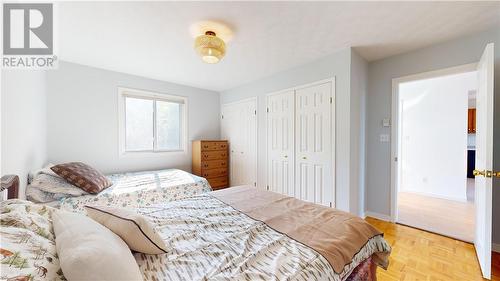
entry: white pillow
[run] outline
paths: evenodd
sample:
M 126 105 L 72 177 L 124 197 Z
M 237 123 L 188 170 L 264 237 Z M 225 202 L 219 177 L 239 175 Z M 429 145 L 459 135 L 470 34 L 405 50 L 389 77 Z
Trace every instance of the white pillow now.
M 122 239 L 108 229 L 84 215 L 80 214 L 62 211 L 58 210 L 53 213 L 53 221 L 54 231 L 56 238 L 56 247 L 59 258 L 62 271 L 67 280 L 76 281 L 83 281 L 96 280 L 105 281 L 128 280 L 144 280 L 138 266 L 130 250 Z
M 36 188 L 41 190 L 45 192 L 64 195 L 77 196 L 87 195 L 88 193 L 80 188 L 73 185 L 69 183 L 64 179 L 58 176 L 55 176 L 43 173 L 38 173 L 33 179 L 29 186 L 31 188 Z
M 166 246 L 164 241 L 154 228 L 150 221 L 144 216 L 135 212 L 134 210 L 114 207 L 98 206 L 85 206 L 88 216 L 95 220 L 109 229 L 122 238 L 132 250 L 147 254 L 162 254 L 167 253 Z

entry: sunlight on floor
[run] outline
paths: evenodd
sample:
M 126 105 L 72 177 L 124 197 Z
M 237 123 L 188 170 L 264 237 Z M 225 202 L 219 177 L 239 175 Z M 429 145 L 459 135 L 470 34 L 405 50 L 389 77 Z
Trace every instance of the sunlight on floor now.
M 399 192 L 398 197 L 398 223 L 426 230 L 458 239 L 463 241 L 472 242 L 474 237 L 474 218 L 475 216 L 474 203 L 470 201 L 466 202 L 461 202 L 432 197 L 422 195 L 413 193 L 403 192 Z

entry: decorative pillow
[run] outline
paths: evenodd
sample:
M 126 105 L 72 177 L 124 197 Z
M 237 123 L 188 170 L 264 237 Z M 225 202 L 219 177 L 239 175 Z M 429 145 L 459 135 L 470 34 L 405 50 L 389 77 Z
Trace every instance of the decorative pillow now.
M 130 209 L 100 206 L 85 206 L 88 216 L 105 226 L 123 239 L 133 251 L 149 254 L 162 254 L 167 252 L 165 249 L 167 248 L 163 240 L 155 230 L 153 226 L 145 216 L 141 215 Z
M 26 199 L 28 200 L 35 203 L 50 203 L 57 204 L 57 200 L 58 200 L 65 197 L 63 197 L 58 196 L 62 195 L 67 197 L 71 195 L 58 194 L 46 192 L 28 185 L 26 188 L 26 193 L 25 191 Z M 77 189 L 77 186 L 73 188 Z
M 98 171 L 91 167 L 83 163 L 79 162 L 73 162 L 69 163 L 61 164 L 51 167 L 51 170 L 55 172 L 55 173 L 66 180 L 70 183 L 82 189 L 87 192 L 94 194 L 98 193 L 112 185 L 112 182 L 103 175 Z
M 65 194 L 71 196 L 80 196 L 89 194 L 82 189 L 70 183 L 64 179 L 58 176 L 54 176 L 46 174 L 39 174 L 34 177 L 32 181 L 29 185 L 29 187 L 39 189 L 46 192 L 57 194 Z
M 53 222 L 56 239 L 56 247 L 59 258 L 62 271 L 67 280 L 80 280 L 84 281 L 93 280 L 107 281 L 126 280 L 144 280 L 138 266 L 130 250 L 122 239 L 108 229 L 84 215 L 80 214 L 62 211 L 58 210 L 53 213 Z

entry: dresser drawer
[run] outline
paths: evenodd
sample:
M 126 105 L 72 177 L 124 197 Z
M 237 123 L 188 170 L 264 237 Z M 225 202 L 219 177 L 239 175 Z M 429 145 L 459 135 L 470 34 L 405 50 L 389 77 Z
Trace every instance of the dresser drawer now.
M 226 176 L 222 177 L 212 178 L 207 179 L 210 185 L 214 190 L 227 187 L 228 185 L 228 177 Z
M 227 142 L 213 141 L 205 141 L 201 142 L 201 151 L 206 151 L 221 150 L 225 150 L 229 147 L 228 146 Z
M 216 169 L 202 170 L 202 176 L 206 178 L 212 178 L 216 177 L 227 176 L 228 175 L 228 171 L 227 168 L 220 168 Z
M 203 151 L 201 154 L 201 159 L 202 161 L 207 160 L 222 160 L 227 159 L 228 155 L 227 151 Z
M 201 166 L 202 170 L 220 168 L 224 168 L 228 166 L 228 161 L 226 160 L 210 160 L 206 161 L 202 161 L 202 162 Z

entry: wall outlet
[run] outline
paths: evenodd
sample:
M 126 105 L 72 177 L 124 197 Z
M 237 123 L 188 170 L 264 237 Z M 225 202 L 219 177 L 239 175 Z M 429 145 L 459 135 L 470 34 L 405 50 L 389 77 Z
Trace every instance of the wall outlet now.
M 382 126 L 385 127 L 389 127 L 391 126 L 390 119 L 391 118 L 384 118 L 382 121 Z
M 389 142 L 390 137 L 389 136 L 388 134 L 380 134 L 380 142 Z

